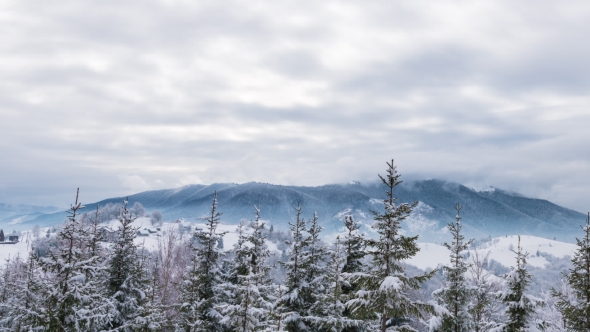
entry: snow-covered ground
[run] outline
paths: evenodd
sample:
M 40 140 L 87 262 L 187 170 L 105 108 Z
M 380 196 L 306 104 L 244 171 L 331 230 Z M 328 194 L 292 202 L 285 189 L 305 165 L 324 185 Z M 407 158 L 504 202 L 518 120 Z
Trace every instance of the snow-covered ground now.
M 555 257 L 562 258 L 566 256 L 572 256 L 577 249 L 576 245 L 538 237 L 530 236 L 521 236 L 521 246 L 525 252 L 529 253 L 527 264 L 532 266 L 544 268 L 549 263 L 546 258 L 542 256 L 543 253 L 551 255 Z M 513 235 L 504 237 L 495 238 L 490 241 L 484 243 L 476 250 L 482 255 L 479 257 L 485 257 L 489 254 L 488 259 L 492 259 L 509 268 L 515 264 L 515 253 L 511 250 L 516 250 L 518 245 L 518 236 Z M 435 268 L 440 264 L 449 264 L 449 250 L 443 246 L 431 243 L 419 243 L 420 251 L 411 259 L 406 262 L 409 264 L 425 270 Z
M 0 244 L 0 265 L 4 265 L 7 259 L 12 259 L 19 255 L 23 258 L 27 258 L 28 254 L 32 240 L 29 230 L 21 233 L 20 241 L 14 244 Z
M 531 236 L 521 236 L 521 246 L 529 253 L 528 264 L 537 267 L 544 267 L 549 263 L 542 254 L 547 254 L 561 258 L 572 255 L 577 249 L 577 245 Z M 517 249 L 518 241 L 518 236 L 498 237 L 482 244 L 477 250 L 484 257 L 489 254 L 488 259 L 492 259 L 507 267 L 513 266 L 515 262 L 515 254 L 511 251 Z M 431 243 L 419 243 L 420 250 L 417 255 L 406 262 L 424 270 L 434 269 L 440 265 L 449 263 L 449 251 L 442 245 Z M 0 245 L 0 264 L 4 264 L 5 260 L 17 256 L 26 257 L 32 241 L 30 231 L 22 232 L 21 241 L 15 244 L 6 244 Z M 170 223 L 164 223 L 157 232 L 151 233 L 147 236 L 138 236 L 135 241 L 138 244 L 143 244 L 147 250 L 157 250 L 160 238 L 167 232 L 178 232 L 180 227 L 188 224 Z M 224 250 L 230 250 L 238 240 L 237 226 L 221 224 L 218 227 L 218 232 L 226 232 L 223 238 Z M 132 225 L 140 230 L 154 229 L 150 222 L 150 218 L 137 218 Z M 189 223 L 192 232 L 196 228 L 205 228 L 204 224 Z M 267 241 L 268 248 L 272 251 L 278 251 L 277 244 Z M 116 219 L 107 224 L 113 229 L 118 228 L 119 223 Z M 40 234 L 44 234 L 48 229 L 41 229 Z M 189 235 L 188 231 L 184 234 Z

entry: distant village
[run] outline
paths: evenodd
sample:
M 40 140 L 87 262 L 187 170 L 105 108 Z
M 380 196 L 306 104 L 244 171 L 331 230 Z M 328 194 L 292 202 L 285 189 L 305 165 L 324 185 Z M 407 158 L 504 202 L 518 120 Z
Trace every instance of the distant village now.
M 15 230 L 14 232 L 6 237 L 3 230 L 1 228 L 0 230 L 0 244 L 14 244 L 18 242 L 19 241 L 19 237 Z

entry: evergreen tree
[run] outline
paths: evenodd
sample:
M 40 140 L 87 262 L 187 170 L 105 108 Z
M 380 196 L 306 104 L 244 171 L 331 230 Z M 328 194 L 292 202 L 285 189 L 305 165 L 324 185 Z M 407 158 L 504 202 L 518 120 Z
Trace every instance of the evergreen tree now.
M 448 228 L 453 238 L 452 244 L 444 243 L 444 245 L 450 252 L 450 266 L 443 266 L 445 278 L 445 284 L 443 288 L 436 290 L 433 294 L 439 305 L 447 309 L 448 314 L 441 317 L 435 315 L 431 320 L 430 331 L 455 332 L 468 332 L 473 330 L 472 318 L 469 311 L 469 306 L 473 291 L 467 284 L 465 276 L 468 266 L 463 255 L 473 240 L 464 243 L 464 237 L 461 231 L 462 227 L 460 213 L 461 207 L 458 202 L 455 207 L 457 211 L 456 222 L 448 224 Z
M 406 276 L 402 261 L 414 256 L 419 250 L 416 243 L 417 237 L 408 237 L 401 234 L 401 224 L 410 214 L 417 203 L 396 205 L 396 199 L 393 195 L 393 189 L 401 183 L 392 159 L 388 166 L 386 178 L 378 175 L 387 188 L 387 197 L 384 201 L 384 212 L 380 213 L 374 210 L 375 222 L 373 226 L 379 234 L 379 239 L 368 241 L 372 248 L 370 252 L 373 264 L 372 269 L 367 273 L 358 275 L 353 281 L 359 284 L 360 290 L 356 292 L 356 298 L 347 302 L 347 306 L 351 309 L 354 314 L 363 319 L 373 319 L 376 314 L 379 321 L 379 330 L 385 332 L 390 325 L 394 331 L 412 330 L 405 321 L 412 316 L 423 318 L 425 314 L 433 312 L 433 306 L 410 298 L 409 290 L 420 289 L 420 284 L 433 276 L 436 271 L 413 277 Z
M 351 299 L 357 290 L 358 286 L 357 284 L 350 281 L 357 278 L 358 274 L 366 272 L 367 268 L 363 262 L 363 260 L 367 254 L 366 249 L 367 242 L 362 233 L 360 233 L 360 226 L 354 219 L 352 215 L 347 215 L 344 220 L 344 224 L 346 228 L 347 232 L 342 242 L 342 247 L 345 257 L 345 261 L 341 271 L 344 278 L 341 285 L 342 292 L 346 299 Z M 343 329 L 343 332 L 357 332 L 362 330 L 362 326 L 348 326 Z M 343 315 L 348 318 L 352 318 L 352 314 L 348 308 L 345 308 Z
M 304 319 L 308 326 L 313 326 L 318 314 L 321 315 L 324 303 L 321 303 L 320 296 L 327 291 L 326 285 L 324 281 L 325 273 L 325 261 L 328 257 L 328 253 L 327 249 L 322 242 L 320 238 L 320 234 L 323 229 L 318 222 L 317 212 L 314 212 L 313 217 L 306 223 L 310 226 L 307 229 L 308 235 L 304 242 L 304 249 L 301 261 L 302 265 L 306 267 L 306 274 L 303 291 L 300 295 L 304 303 L 306 309 Z
M 222 328 L 220 322 L 223 316 L 216 310 L 218 290 L 218 286 L 223 282 L 220 264 L 224 254 L 218 244 L 224 232 L 217 233 L 217 227 L 220 222 L 221 213 L 217 209 L 218 202 L 216 191 L 212 200 L 212 205 L 209 214 L 201 219 L 206 223 L 205 230 L 197 230 L 193 235 L 191 246 L 193 251 L 190 264 L 185 277 L 181 291 L 182 302 L 180 307 L 181 315 L 181 322 L 177 325 L 177 330 L 184 331 L 218 331 Z
M 43 273 L 39 267 L 37 258 L 31 250 L 27 263 L 22 261 L 20 258 L 8 262 L 4 270 L 2 288 L 6 292 L 0 300 L 0 330 L 20 331 L 39 330 L 46 330 L 48 323 L 43 300 L 47 294 L 45 285 L 41 277 Z
M 311 316 L 307 316 L 307 320 L 311 322 L 315 331 L 330 332 L 340 332 L 346 329 L 358 328 L 362 325 L 362 321 L 349 318 L 345 314 L 345 306 L 343 301 L 347 297 L 343 294 L 342 287 L 344 283 L 344 278 L 342 270 L 346 263 L 346 257 L 338 236 L 334 249 L 329 251 L 329 259 L 328 263 L 325 267 L 325 273 L 322 274 L 315 283 L 322 285 L 313 289 L 317 292 L 316 300 L 311 309 Z
M 288 260 L 281 263 L 285 269 L 286 275 L 285 287 L 286 289 L 281 298 L 280 310 L 282 313 L 282 322 L 286 331 L 293 332 L 308 331 L 309 327 L 305 323 L 303 319 L 306 315 L 308 309 L 308 303 L 306 300 L 308 289 L 306 281 L 308 276 L 307 266 L 305 266 L 303 259 L 308 241 L 305 241 L 304 234 L 307 230 L 305 221 L 302 217 L 302 209 L 300 204 L 295 208 L 296 212 L 296 218 L 294 223 L 289 222 L 290 230 L 294 239 L 290 241 L 286 241 L 290 246 L 288 254 Z
M 470 257 L 470 263 L 468 270 L 470 276 L 468 280 L 474 292 L 470 307 L 470 311 L 473 322 L 473 330 L 476 332 L 487 332 L 497 324 L 501 315 L 502 303 L 495 294 L 501 290 L 503 286 L 502 280 L 494 275 L 486 269 L 489 252 L 484 256 L 476 249 Z
M 226 283 L 224 289 L 228 293 L 234 294 L 225 296 L 232 298 L 230 302 L 222 306 L 222 311 L 225 317 L 222 322 L 229 326 L 232 331 L 246 332 L 262 330 L 266 324 L 266 317 L 272 305 L 269 301 L 270 295 L 270 280 L 268 276 L 269 269 L 265 264 L 270 253 L 265 246 L 265 237 L 262 232 L 264 224 L 260 219 L 260 208 L 255 207 L 256 218 L 252 223 L 253 232 L 250 236 L 244 233 L 242 224 L 239 225 L 238 232 L 239 237 L 234 249 L 234 260 L 230 279 L 231 283 Z
M 499 293 L 502 302 L 506 305 L 505 314 L 506 322 L 499 325 L 494 331 L 516 332 L 527 331 L 536 331 L 542 327 L 542 322 L 531 322 L 532 316 L 538 307 L 543 305 L 543 301 L 526 293 L 527 289 L 531 282 L 532 278 L 526 268 L 526 259 L 529 254 L 523 251 L 520 245 L 520 237 L 519 235 L 517 251 L 513 251 L 516 255 L 516 266 L 508 273 L 504 275 L 507 286 L 507 290 Z
M 136 218 L 128 209 L 127 206 L 128 201 L 125 200 L 120 214 L 118 220 L 120 224 L 117 234 L 117 238 L 112 248 L 111 257 L 108 263 L 107 288 L 112 302 L 116 307 L 116 312 L 113 318 L 110 322 L 110 327 L 122 331 L 130 331 L 141 330 L 145 324 L 146 320 L 145 306 L 148 305 L 146 294 L 148 279 L 148 272 L 146 271 L 145 252 L 139 250 L 138 246 L 134 242 L 137 235 L 138 228 L 132 225 Z
M 568 294 L 562 291 L 553 290 L 553 294 L 557 299 L 557 306 L 563 317 L 567 328 L 572 331 L 590 331 L 590 212 L 587 218 L 586 225 L 582 228 L 585 234 L 582 239 L 576 239 L 578 249 L 572 258 L 573 268 L 565 277 L 566 282 L 575 295 L 573 299 L 570 293 Z
M 85 207 L 79 202 L 78 189 L 75 203 L 70 207 L 68 220 L 57 234 L 57 248 L 50 251 L 49 257 L 39 259 L 39 265 L 47 276 L 50 284 L 46 285 L 44 297 L 47 319 L 46 329 L 50 331 L 91 331 L 99 328 L 109 320 L 113 307 L 105 297 L 100 284 L 100 279 L 94 277 L 101 272 L 100 258 L 94 255 L 87 245 L 92 239 L 87 227 L 78 219 L 78 211 Z

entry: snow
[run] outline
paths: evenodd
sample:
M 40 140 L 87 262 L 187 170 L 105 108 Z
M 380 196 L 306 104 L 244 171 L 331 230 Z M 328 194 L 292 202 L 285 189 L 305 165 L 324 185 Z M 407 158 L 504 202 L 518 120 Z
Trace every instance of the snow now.
M 536 256 L 537 252 L 551 255 L 555 257 L 562 258 L 566 256 L 572 256 L 578 247 L 574 244 L 561 242 L 533 236 L 521 236 L 521 246 L 523 250 L 529 253 L 527 260 L 527 264 L 531 266 L 544 268 L 549 262 L 542 255 Z M 516 249 L 518 245 L 518 236 L 514 235 L 504 237 L 494 238 L 484 244 L 476 250 L 484 257 L 489 253 L 488 259 L 492 259 L 507 267 L 515 266 L 515 254 L 510 248 Z M 424 270 L 432 269 L 436 268 L 439 264 L 449 264 L 449 250 L 445 247 L 437 244 L 427 243 L 418 243 L 420 250 L 414 257 L 406 261 L 409 264 Z
M 380 291 L 386 291 L 384 292 L 393 291 L 398 291 L 401 289 L 402 285 L 401 281 L 398 277 L 392 276 L 387 276 L 383 281 L 380 286 Z
M 29 230 L 25 232 L 22 232 L 18 242 L 14 244 L 0 244 L 0 265 L 4 265 L 7 259 L 12 259 L 19 255 L 21 258 L 26 259 L 30 248 L 30 244 L 32 240 Z M 44 234 L 44 231 L 40 231 L 40 234 Z M 8 237 L 9 233 L 5 235 Z
M 431 243 L 418 243 L 420 250 L 415 256 L 405 262 L 418 268 L 424 270 L 431 270 L 437 268 L 441 264 L 445 265 L 450 263 L 450 251 L 446 247 L 439 245 Z

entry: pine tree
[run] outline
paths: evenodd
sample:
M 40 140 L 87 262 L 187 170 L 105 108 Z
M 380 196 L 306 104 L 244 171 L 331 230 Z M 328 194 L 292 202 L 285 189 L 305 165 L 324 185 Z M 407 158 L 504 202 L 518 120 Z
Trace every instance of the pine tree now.
M 407 324 L 405 320 L 412 316 L 423 318 L 425 314 L 433 311 L 432 305 L 414 300 L 410 297 L 409 290 L 420 289 L 420 284 L 433 276 L 435 271 L 420 276 L 412 277 L 406 276 L 401 262 L 414 256 L 419 250 L 416 243 L 417 237 L 408 237 L 401 234 L 401 224 L 410 214 L 417 203 L 396 205 L 396 199 L 393 195 L 393 189 L 401 183 L 392 159 L 388 164 L 387 177 L 378 176 L 387 187 L 387 197 L 384 201 L 384 213 L 373 212 L 376 221 L 373 226 L 379 234 L 379 239 L 367 242 L 374 248 L 370 251 L 373 264 L 371 271 L 364 274 L 360 274 L 352 281 L 358 283 L 361 289 L 356 294 L 356 298 L 348 301 L 347 305 L 355 315 L 363 319 L 373 319 L 377 314 L 379 321 L 379 329 L 383 332 L 391 325 L 393 330 L 413 330 Z
M 260 212 L 259 207 L 255 207 L 256 219 L 252 222 L 253 234 L 247 235 L 243 229 L 243 224 L 239 224 L 238 233 L 239 237 L 234 249 L 234 261 L 232 265 L 232 272 L 229 279 L 230 283 L 225 284 L 224 289 L 231 301 L 226 304 L 222 305 L 222 311 L 225 317 L 222 322 L 230 327 L 232 331 L 246 332 L 253 331 L 259 331 L 264 328 L 266 317 L 272 305 L 269 301 L 270 280 L 268 276 L 269 268 L 264 264 L 271 253 L 265 247 L 265 237 L 262 232 L 264 224 L 260 219 Z
M 506 306 L 505 314 L 506 318 L 506 322 L 499 325 L 494 331 L 516 332 L 525 331 L 536 331 L 542 326 L 543 322 L 531 322 L 532 315 L 534 314 L 538 307 L 543 305 L 543 301 L 526 293 L 527 289 L 531 282 L 532 278 L 526 268 L 526 259 L 529 254 L 523 251 L 520 245 L 520 236 L 518 236 L 518 246 L 516 251 L 512 251 L 516 254 L 516 266 L 508 273 L 504 275 L 507 285 L 507 290 L 499 294 L 502 301 Z
M 445 278 L 445 283 L 444 287 L 435 291 L 433 295 L 437 300 L 438 304 L 447 309 L 448 314 L 441 317 L 435 315 L 431 320 L 430 331 L 455 332 L 466 332 L 473 331 L 472 317 L 469 311 L 469 306 L 473 291 L 468 285 L 465 276 L 468 266 L 463 255 L 473 240 L 464 243 L 464 237 L 461 231 L 462 227 L 460 213 L 461 207 L 458 202 L 455 207 L 457 211 L 456 222 L 448 224 L 448 228 L 453 237 L 452 244 L 444 243 L 444 245 L 450 252 L 450 260 L 451 264 L 443 267 Z
M 313 217 L 306 223 L 310 226 L 307 229 L 308 235 L 304 242 L 304 249 L 301 261 L 302 265 L 306 267 L 306 275 L 302 294 L 300 294 L 304 302 L 304 307 L 307 309 L 305 313 L 304 319 L 309 326 L 313 326 L 316 316 L 322 312 L 323 303 L 320 303 L 319 297 L 324 293 L 328 291 L 324 282 L 325 272 L 325 262 L 328 257 L 328 253 L 327 249 L 320 239 L 320 235 L 323 228 L 319 224 L 317 214 L 315 211 Z
M 329 259 L 328 263 L 325 267 L 325 271 L 314 284 L 321 284 L 321 287 L 314 288 L 317 290 L 316 300 L 311 309 L 312 316 L 308 316 L 307 320 L 311 322 L 315 331 L 332 332 L 340 332 L 346 329 L 357 328 L 361 327 L 362 321 L 349 318 L 345 314 L 345 306 L 343 300 L 347 297 L 343 294 L 342 287 L 344 283 L 343 267 L 346 263 L 346 257 L 338 236 L 335 246 L 329 253 Z
M 362 233 L 360 233 L 360 225 L 354 219 L 352 215 L 347 215 L 344 220 L 344 224 L 346 228 L 347 232 L 342 242 L 342 247 L 345 257 L 345 261 L 342 270 L 342 275 L 344 279 L 341 284 L 342 292 L 346 298 L 345 302 L 353 297 L 358 288 L 357 284 L 350 281 L 357 278 L 359 274 L 366 272 L 367 268 L 363 262 L 363 260 L 367 254 L 366 248 L 367 242 Z M 357 332 L 362 330 L 362 326 L 348 326 L 343 329 L 343 332 Z M 348 318 L 352 318 L 351 311 L 347 308 L 345 308 L 343 315 Z
M 118 220 L 120 224 L 117 234 L 117 238 L 112 248 L 111 257 L 108 266 L 107 286 L 110 298 L 112 302 L 116 307 L 116 312 L 113 318 L 109 323 L 111 327 L 121 331 L 132 331 L 141 329 L 145 322 L 145 307 L 147 303 L 146 293 L 148 280 L 148 274 L 146 270 L 145 255 L 134 242 L 137 235 L 137 227 L 132 226 L 136 218 L 128 209 L 127 206 L 128 201 L 125 200 L 120 214 Z
M 578 249 L 572 258 L 573 268 L 565 277 L 567 283 L 576 295 L 573 299 L 569 295 L 562 291 L 553 290 L 553 294 L 557 299 L 557 306 L 563 317 L 567 328 L 572 331 L 590 331 L 590 213 L 588 213 L 586 224 L 582 229 L 585 233 L 583 239 L 576 239 Z
M 476 332 L 485 332 L 496 326 L 501 314 L 502 304 L 495 294 L 501 290 L 503 285 L 501 280 L 486 269 L 489 252 L 484 256 L 476 249 L 470 257 L 470 264 L 468 268 L 469 277 L 468 280 L 474 292 L 470 307 L 470 311 L 473 321 L 473 330 Z
M 40 259 L 39 264 L 42 269 L 48 276 L 50 284 L 46 286 L 45 303 L 47 318 L 46 329 L 52 331 L 91 331 L 99 328 L 108 320 L 113 308 L 103 294 L 99 279 L 94 276 L 101 272 L 99 257 L 93 255 L 87 244 L 91 242 L 91 237 L 87 228 L 78 218 L 78 211 L 84 207 L 79 201 L 79 189 L 76 195 L 76 200 L 68 212 L 69 216 L 67 221 L 57 235 L 58 247 L 51 251 L 49 257 Z
M 304 265 L 303 258 L 307 244 L 303 235 L 307 230 L 305 221 L 302 217 L 302 209 L 300 204 L 295 208 L 296 212 L 296 218 L 294 223 L 289 222 L 290 230 L 294 239 L 286 243 L 290 245 L 287 262 L 281 262 L 286 271 L 285 291 L 282 295 L 281 299 L 280 310 L 282 313 L 282 322 L 285 330 L 291 332 L 308 331 L 309 327 L 305 323 L 303 319 L 306 315 L 308 308 L 306 299 L 307 285 L 306 281 L 308 276 L 307 266 Z
M 193 252 L 181 292 L 182 303 L 180 307 L 181 315 L 181 321 L 177 328 L 181 331 L 218 331 L 222 328 L 220 322 L 223 316 L 216 310 L 218 290 L 218 286 L 222 283 L 221 259 L 224 255 L 223 250 L 219 248 L 218 244 L 224 232 L 216 232 L 220 221 L 221 214 L 217 208 L 218 203 L 216 191 L 212 200 L 212 205 L 209 214 L 201 219 L 206 223 L 205 229 L 195 231 L 191 244 Z
M 0 330 L 6 329 L 12 331 L 47 330 L 43 327 L 48 325 L 47 316 L 45 313 L 44 300 L 47 294 L 47 289 L 41 278 L 42 272 L 38 264 L 38 259 L 31 250 L 28 261 L 24 262 L 18 257 L 14 260 L 8 262 L 4 272 L 10 275 L 8 278 L 3 278 L 2 289 L 7 292 L 9 296 L 5 296 L 0 299 Z

